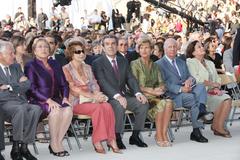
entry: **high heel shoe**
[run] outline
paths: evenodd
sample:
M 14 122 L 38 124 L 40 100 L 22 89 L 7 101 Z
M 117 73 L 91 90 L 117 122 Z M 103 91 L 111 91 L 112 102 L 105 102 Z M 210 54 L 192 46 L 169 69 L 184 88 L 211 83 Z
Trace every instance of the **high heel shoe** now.
M 172 143 L 168 141 L 162 141 L 165 143 L 165 147 L 171 147 L 172 145 Z
M 155 137 L 154 136 L 156 144 L 161 147 L 171 147 L 172 145 L 172 143 L 168 141 L 161 141 L 157 140 L 156 134 Z
M 112 145 L 108 144 L 107 143 L 108 150 L 109 152 L 111 148 L 113 152 L 116 153 L 122 154 L 122 151 L 118 148 L 114 148 Z
M 65 150 L 64 151 L 60 151 L 65 155 L 63 156 L 70 156 L 69 152 Z
M 54 152 L 49 144 L 48 148 L 51 155 L 52 153 L 54 156 L 63 157 L 66 155 L 62 152 Z
M 229 131 L 226 131 L 226 133 L 222 133 L 213 128 L 213 125 L 211 125 L 211 130 L 213 131 L 214 135 L 221 136 L 227 138 L 231 138 L 232 137 Z
M 93 143 L 94 148 L 96 152 L 102 154 L 106 154 L 106 152 L 104 148 L 96 148 L 96 147 Z

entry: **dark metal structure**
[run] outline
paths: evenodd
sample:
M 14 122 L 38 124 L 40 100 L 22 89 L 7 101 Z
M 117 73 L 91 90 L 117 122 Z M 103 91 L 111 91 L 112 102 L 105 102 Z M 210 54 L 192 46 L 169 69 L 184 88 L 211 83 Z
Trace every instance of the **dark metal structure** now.
M 194 17 L 190 15 L 185 12 L 180 11 L 175 8 L 173 8 L 159 1 L 153 0 L 144 0 L 144 1 L 149 3 L 154 6 L 158 8 L 164 8 L 162 9 L 166 10 L 171 13 L 179 15 L 183 18 L 187 18 L 186 19 L 188 23 L 188 31 L 191 27 L 192 29 L 192 25 L 195 24 L 199 25 L 204 26 L 206 23 L 202 21 L 197 19 Z

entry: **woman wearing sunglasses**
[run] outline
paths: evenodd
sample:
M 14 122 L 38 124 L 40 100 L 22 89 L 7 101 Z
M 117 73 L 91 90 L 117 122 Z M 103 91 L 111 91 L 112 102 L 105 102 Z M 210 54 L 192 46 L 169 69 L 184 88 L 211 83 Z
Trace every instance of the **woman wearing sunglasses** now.
M 92 120 L 93 129 L 92 138 L 93 145 L 96 152 L 104 154 L 106 153 L 104 148 L 102 145 L 102 141 L 107 141 L 107 145 L 109 149 L 111 148 L 114 153 L 121 153 L 117 146 L 116 142 L 115 133 L 115 119 L 111 104 L 107 103 L 108 97 L 103 94 L 99 89 L 97 82 L 94 77 L 90 66 L 84 63 L 86 56 L 84 49 L 84 45 L 79 41 L 73 41 L 68 43 L 67 50 L 67 57 L 71 61 L 66 65 L 63 68 L 64 73 L 68 82 L 69 82 L 70 92 L 69 99 L 71 104 L 74 106 L 73 109 L 74 114 L 81 114 L 91 116 Z

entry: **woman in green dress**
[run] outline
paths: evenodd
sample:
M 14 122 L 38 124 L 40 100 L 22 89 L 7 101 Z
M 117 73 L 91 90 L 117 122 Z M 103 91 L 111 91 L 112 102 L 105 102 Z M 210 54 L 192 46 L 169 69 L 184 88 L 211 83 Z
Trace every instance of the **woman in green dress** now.
M 141 37 L 138 42 L 138 51 L 141 57 L 136 60 L 131 62 L 131 67 L 132 71 L 138 82 L 142 91 L 148 99 L 151 108 L 149 109 L 148 113 L 148 117 L 151 121 L 155 121 L 156 127 L 156 132 L 155 139 L 158 146 L 165 147 L 171 146 L 167 135 L 167 131 L 170 119 L 171 119 L 173 104 L 172 100 L 167 98 L 164 94 L 166 90 L 163 80 L 162 80 L 160 71 L 158 67 L 150 58 L 151 53 L 153 49 L 153 45 L 150 38 L 146 36 L 147 37 Z

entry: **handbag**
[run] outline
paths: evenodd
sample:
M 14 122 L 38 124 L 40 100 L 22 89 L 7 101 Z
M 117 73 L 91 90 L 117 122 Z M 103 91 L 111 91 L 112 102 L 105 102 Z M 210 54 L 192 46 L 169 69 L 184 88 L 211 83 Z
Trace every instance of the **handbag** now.
M 236 78 L 237 83 L 240 83 L 240 65 L 237 66 L 233 69 L 235 69 L 234 73 Z
M 80 95 L 79 98 L 79 104 L 88 103 L 93 103 L 94 101 L 94 99 L 93 98 L 89 98 L 82 95 Z

